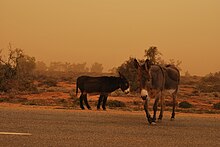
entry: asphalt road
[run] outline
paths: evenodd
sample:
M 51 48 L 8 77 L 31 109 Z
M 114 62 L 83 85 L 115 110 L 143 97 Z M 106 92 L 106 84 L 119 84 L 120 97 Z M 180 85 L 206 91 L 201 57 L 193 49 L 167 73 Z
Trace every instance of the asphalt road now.
M 114 147 L 119 146 L 192 146 L 214 146 L 212 147 L 220 146 L 220 117 L 217 115 L 206 115 L 184 114 L 177 114 L 175 121 L 169 121 L 170 113 L 166 113 L 163 121 L 154 126 L 150 126 L 146 123 L 144 112 L 126 112 L 109 110 L 105 112 L 92 110 L 92 111 L 84 110 L 86 111 L 78 110 L 66 110 L 40 109 L 20 108 L 0 107 L 0 146 L 4 147 L 11 146 L 19 147 L 20 146 L 63 146 L 110 146 Z M 31 133 L 29 134 L 12 134 L 14 133 Z

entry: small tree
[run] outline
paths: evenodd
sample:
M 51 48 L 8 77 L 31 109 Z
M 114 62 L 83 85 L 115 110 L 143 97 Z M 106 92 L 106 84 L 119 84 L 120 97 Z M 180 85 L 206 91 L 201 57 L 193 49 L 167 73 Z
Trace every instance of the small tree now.
M 122 65 L 118 67 L 118 71 L 122 73 L 129 81 L 131 89 L 131 91 L 136 91 L 140 88 L 139 84 L 140 80 L 138 83 L 137 74 L 138 74 L 137 70 L 134 66 L 134 59 L 136 58 L 131 58 L 130 56 L 129 60 L 125 61 Z M 153 64 L 166 65 L 166 62 L 162 59 L 162 55 L 157 48 L 157 47 L 152 46 L 147 50 L 145 50 L 145 55 L 143 55 L 153 63 Z M 170 60 L 170 64 L 173 64 L 179 68 L 179 66 L 181 63 L 182 62 L 178 60 L 177 63 L 173 60 Z M 144 64 L 145 60 L 143 59 L 138 61 L 142 64 Z
M 116 67 L 114 67 L 108 70 L 110 73 L 117 73 L 117 69 L 119 68 Z
M 49 71 L 64 71 L 65 69 L 64 68 L 64 64 L 61 62 L 51 62 L 49 67 Z
M 19 76 L 19 78 L 24 77 L 26 77 L 32 74 L 34 73 L 32 73 L 36 66 L 35 62 L 35 58 L 34 57 L 26 56 L 28 55 L 23 55 L 23 57 L 18 59 L 17 62 L 16 71 L 17 69 L 17 76 Z
M 181 70 L 180 66 L 182 63 L 183 62 L 179 60 L 175 61 L 174 59 L 170 59 L 168 63 L 167 64 L 173 65 L 179 69 L 177 70 L 180 70 L 181 72 L 182 68 Z
M 161 61 L 162 60 L 161 55 L 163 54 L 158 51 L 157 47 L 153 46 L 152 45 L 149 49 L 145 50 L 145 55 L 143 56 L 148 58 L 146 59 L 148 59 L 154 64 L 161 64 L 160 60 Z
M 37 61 L 36 64 L 35 70 L 38 71 L 46 71 L 48 68 L 46 64 L 42 61 Z
M 139 85 L 137 81 L 137 70 L 134 66 L 134 62 L 133 62 L 135 58 L 130 57 L 127 61 L 126 61 L 120 66 L 119 66 L 117 70 L 125 76 L 129 82 L 131 90 L 130 88 L 130 90 L 133 91 L 137 91 L 139 87 Z
M 83 73 L 84 72 L 88 72 L 89 70 L 88 66 L 87 68 L 86 65 L 88 63 L 85 62 L 83 63 L 76 63 L 78 64 L 73 63 L 71 66 L 71 68 L 72 68 L 74 72 Z
M 103 69 L 103 68 L 102 64 L 95 62 L 91 67 L 90 71 L 96 73 L 102 73 Z
M 0 58 L 0 91 L 6 91 L 6 92 L 13 89 L 18 90 L 26 90 L 31 87 L 32 81 L 29 77 L 31 76 L 32 72 L 35 67 L 35 59 L 34 57 L 30 57 L 24 54 L 23 51 L 23 50 L 17 48 L 13 48 L 11 44 L 9 44 L 8 51 L 9 49 L 9 53 L 7 58 L 5 59 L 4 60 L 1 53 Z M 2 52 L 1 50 L 0 53 Z
M 182 61 L 179 60 L 175 61 L 174 59 L 170 59 L 167 63 L 163 58 L 162 60 L 162 53 L 160 52 L 159 51 L 157 47 L 153 46 L 151 47 L 147 50 L 145 50 L 145 54 L 144 56 L 151 61 L 152 64 L 166 65 L 171 64 L 169 65 L 174 65 L 176 67 L 181 71 L 180 64 L 181 66 Z

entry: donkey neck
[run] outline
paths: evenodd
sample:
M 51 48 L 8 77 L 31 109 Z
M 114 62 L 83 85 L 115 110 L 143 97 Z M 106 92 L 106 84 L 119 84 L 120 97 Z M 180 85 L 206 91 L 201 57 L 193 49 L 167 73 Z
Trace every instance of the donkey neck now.
M 151 78 L 150 81 L 150 88 L 163 90 L 165 85 L 165 73 L 163 69 L 160 65 L 153 65 L 149 70 L 149 74 Z
M 112 92 L 120 88 L 120 85 L 121 81 L 120 77 L 109 77 L 107 83 L 109 84 L 108 91 L 111 92 Z

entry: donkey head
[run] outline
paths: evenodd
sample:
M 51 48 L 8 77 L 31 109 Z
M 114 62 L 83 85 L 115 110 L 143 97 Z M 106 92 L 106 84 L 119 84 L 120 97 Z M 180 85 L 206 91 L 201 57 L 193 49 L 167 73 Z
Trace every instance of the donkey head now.
M 122 91 L 126 93 L 127 94 L 128 94 L 130 90 L 129 86 L 129 82 L 128 81 L 125 77 L 126 76 L 122 75 L 119 71 L 120 81 L 120 85 L 119 85 Z
M 141 96 L 142 99 L 144 100 L 148 99 L 149 95 L 148 97 L 148 91 L 150 91 L 152 85 L 151 82 L 152 84 L 152 79 L 151 75 L 150 70 L 152 64 L 150 60 L 147 59 L 144 64 L 140 65 L 140 64 L 135 58 L 134 61 L 134 67 L 137 69 L 138 73 L 138 80 L 140 84 Z

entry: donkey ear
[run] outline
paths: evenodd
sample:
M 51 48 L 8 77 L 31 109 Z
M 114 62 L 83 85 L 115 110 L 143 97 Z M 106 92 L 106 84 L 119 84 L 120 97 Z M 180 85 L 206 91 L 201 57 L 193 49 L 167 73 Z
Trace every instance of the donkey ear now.
M 152 64 L 152 62 L 148 59 L 146 59 L 145 64 L 145 69 L 149 70 Z
M 118 73 L 120 77 L 122 77 L 124 76 L 119 72 Z
M 140 66 L 138 62 L 137 59 L 134 59 L 134 66 L 137 70 Z

